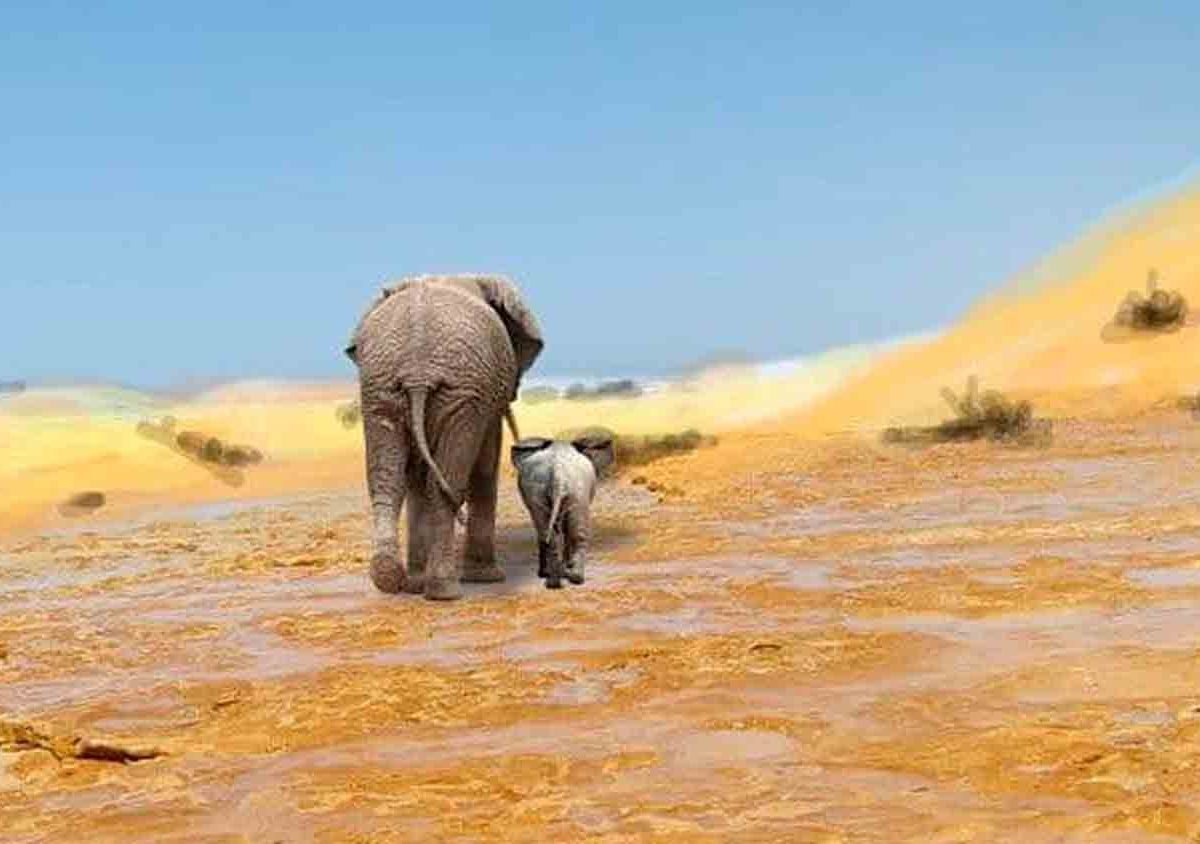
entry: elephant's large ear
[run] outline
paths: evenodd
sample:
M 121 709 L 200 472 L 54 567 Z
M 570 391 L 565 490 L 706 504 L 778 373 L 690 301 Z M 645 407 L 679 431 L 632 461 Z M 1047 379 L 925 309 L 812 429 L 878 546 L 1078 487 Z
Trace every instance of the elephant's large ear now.
M 520 462 L 529 456 L 550 446 L 552 442 L 550 439 L 541 437 L 531 437 L 522 439 L 512 445 L 510 449 L 511 460 L 515 466 L 519 466 Z
M 526 373 L 544 348 L 544 341 L 539 324 L 515 284 L 503 277 L 484 277 L 477 280 L 486 301 L 498 312 L 508 331 L 518 364 L 518 379 Z
M 599 435 L 588 435 L 572 440 L 572 446 L 590 460 L 598 477 L 603 477 L 615 461 L 615 451 L 612 437 Z

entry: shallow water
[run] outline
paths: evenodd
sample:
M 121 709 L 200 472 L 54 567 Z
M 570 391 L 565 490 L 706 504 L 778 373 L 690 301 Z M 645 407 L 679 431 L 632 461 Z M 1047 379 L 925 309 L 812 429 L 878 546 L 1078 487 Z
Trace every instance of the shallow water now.
M 824 502 L 781 517 L 731 524 L 725 514 L 682 503 L 658 509 L 644 491 L 609 487 L 597 501 L 597 549 L 584 586 L 550 592 L 535 575 L 531 533 L 518 503 L 503 501 L 498 542 L 506 583 L 468 586 L 465 600 L 447 605 L 375 593 L 366 576 L 367 520 L 357 491 L 176 511 L 10 545 L 0 575 L 0 718 L 40 724 L 46 731 L 153 744 L 167 755 L 130 765 L 52 758 L 38 751 L 0 752 L 0 822 L 14 841 L 194 840 L 199 836 L 277 836 L 289 840 L 344 840 L 347 835 L 508 840 L 566 840 L 591 836 L 628 840 L 859 840 L 1186 841 L 1200 826 L 1187 812 L 1193 725 L 1200 721 L 1200 670 L 1193 664 L 1200 609 L 1186 591 L 1200 585 L 1200 505 L 1189 479 L 1143 448 L 1100 456 L 1067 443 L 1043 453 L 964 451 L 954 476 L 913 484 L 911 465 L 869 465 L 876 495 L 840 467 L 822 483 Z M 1135 428 L 1128 441 L 1151 446 L 1171 438 Z M 1200 448 L 1187 431 L 1171 447 Z

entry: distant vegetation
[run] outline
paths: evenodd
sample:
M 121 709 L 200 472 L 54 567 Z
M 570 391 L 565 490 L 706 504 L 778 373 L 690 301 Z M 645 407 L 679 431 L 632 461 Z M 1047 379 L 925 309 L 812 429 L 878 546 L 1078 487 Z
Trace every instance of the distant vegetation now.
M 19 394 L 26 391 L 28 385 L 23 381 L 15 380 L 9 381 L 0 381 L 0 395 L 7 394 Z
M 622 379 L 602 382 L 593 388 L 589 388 L 582 384 L 576 383 L 568 387 L 563 396 L 566 400 L 588 400 L 606 398 L 630 398 L 640 396 L 643 392 L 641 386 L 631 379 Z
M 1031 404 L 1027 401 L 1012 401 L 999 392 L 991 389 L 979 396 L 977 380 L 973 375 L 968 381 L 965 393 L 961 398 L 948 388 L 943 388 L 942 395 L 956 416 L 932 427 L 893 427 L 884 431 L 883 438 L 885 442 L 911 444 L 928 444 L 986 439 L 991 441 L 1033 444 L 1046 441 L 1050 437 L 1051 424 L 1049 420 L 1034 418 Z
M 538 386 L 523 389 L 520 394 L 520 402 L 531 404 L 539 404 L 563 399 L 571 401 L 582 401 L 612 398 L 634 398 L 643 394 L 643 388 L 634 379 L 619 379 L 602 382 L 593 387 L 577 382 L 562 390 L 549 386 Z
M 561 393 L 557 388 L 546 386 L 538 386 L 523 389 L 520 393 L 520 400 L 525 403 L 532 404 L 538 404 L 556 400 L 561 397 Z
M 201 462 L 221 466 L 235 468 L 260 463 L 263 458 L 262 452 L 251 446 L 227 443 L 216 437 L 189 430 L 176 432 L 177 421 L 172 417 L 167 416 L 156 422 L 143 420 L 136 425 L 138 433 L 150 439 L 157 441 Z
M 361 408 L 358 400 L 352 400 L 352 401 L 339 405 L 335 412 L 336 417 L 343 426 L 348 429 L 357 426 L 361 420 Z
M 612 437 L 615 459 L 611 473 L 616 474 L 626 468 L 647 464 L 662 458 L 691 451 L 698 448 L 717 444 L 717 437 L 707 436 L 692 428 L 676 433 L 645 435 L 622 435 L 604 426 L 587 426 L 587 427 L 564 430 L 555 435 L 559 440 L 573 440 L 587 436 Z

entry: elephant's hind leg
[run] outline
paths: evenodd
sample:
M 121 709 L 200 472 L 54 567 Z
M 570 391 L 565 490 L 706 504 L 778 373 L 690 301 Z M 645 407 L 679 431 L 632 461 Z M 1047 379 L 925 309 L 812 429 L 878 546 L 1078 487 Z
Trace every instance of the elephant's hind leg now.
M 463 564 L 463 582 L 489 583 L 503 582 L 506 575 L 496 562 L 494 536 L 502 430 L 499 416 L 486 436 L 471 474 L 468 491 L 468 512 L 467 535 Z
M 558 524 L 552 528 L 550 541 L 546 544 L 546 551 L 544 556 L 545 586 L 549 589 L 562 589 L 562 578 L 564 574 L 564 562 L 565 542 L 561 518 Z
M 370 568 L 371 581 L 381 592 L 398 593 L 404 589 L 407 577 L 399 555 L 397 524 L 400 510 L 404 502 L 407 447 L 407 437 L 402 420 L 387 406 L 364 402 L 363 420 L 366 456 L 368 491 L 371 501 L 373 526 L 372 530 L 373 552 Z
M 451 489 L 459 496 L 465 492 L 491 417 L 484 415 L 475 403 L 470 401 L 445 402 L 437 395 L 430 427 L 438 433 L 433 448 L 433 457 L 440 467 Z M 429 478 L 424 486 L 423 513 L 429 540 L 429 547 L 424 594 L 426 598 L 436 600 L 452 600 L 461 597 L 460 566 L 455 547 L 455 510 L 443 491 Z
M 423 594 L 425 588 L 426 570 L 431 548 L 430 526 L 427 512 L 428 506 L 423 495 L 415 493 L 407 498 L 407 583 L 404 590 L 412 594 Z M 410 490 L 419 491 L 425 488 L 427 473 L 421 465 L 419 460 L 411 460 L 409 466 L 408 486 Z
M 585 569 L 588 557 L 591 534 L 590 514 L 585 511 L 573 510 L 568 512 L 566 519 L 564 551 L 566 577 L 572 584 L 581 585 L 585 580 Z

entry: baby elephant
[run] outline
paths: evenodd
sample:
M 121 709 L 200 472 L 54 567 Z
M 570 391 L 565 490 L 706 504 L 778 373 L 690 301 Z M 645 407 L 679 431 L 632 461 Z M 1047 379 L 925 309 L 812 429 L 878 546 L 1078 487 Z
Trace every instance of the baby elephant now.
M 547 588 L 559 589 L 564 575 L 574 584 L 582 584 L 590 534 L 590 509 L 599 476 L 614 460 L 613 439 L 602 436 L 589 436 L 566 442 L 540 438 L 529 438 L 518 441 L 511 447 L 511 459 L 517 471 L 519 491 L 534 523 L 539 539 L 539 577 L 545 578 Z

